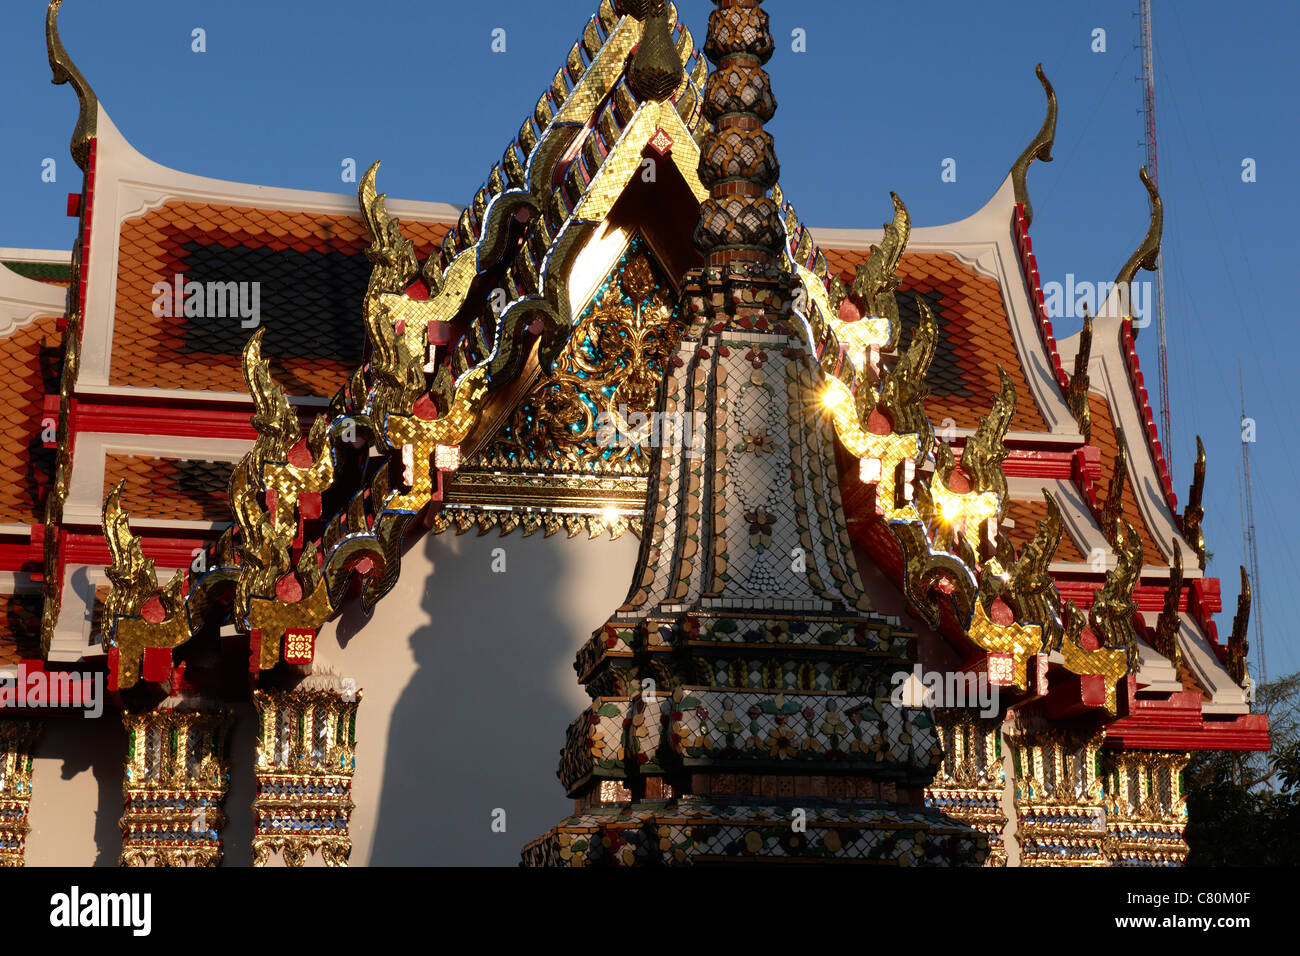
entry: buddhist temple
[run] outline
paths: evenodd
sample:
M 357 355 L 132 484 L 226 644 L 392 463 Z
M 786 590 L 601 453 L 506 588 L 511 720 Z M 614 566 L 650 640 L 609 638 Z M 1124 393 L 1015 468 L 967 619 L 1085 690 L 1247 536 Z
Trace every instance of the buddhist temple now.
M 905 199 L 879 183 L 878 228 L 821 229 L 799 218 L 800 183 L 781 178 L 769 62 L 774 32 L 761 0 L 714 0 L 705 37 L 691 36 L 668 0 L 596 0 L 527 116 L 500 116 L 507 147 L 474 196 L 389 200 L 376 161 L 347 195 L 212 180 L 160 166 L 131 147 L 62 43 L 52 0 L 45 35 L 54 82 L 70 86 L 71 154 L 82 174 L 67 252 L 0 249 L 0 350 L 6 358 L 0 522 L 0 747 L 0 865 L 323 865 L 507 863 L 535 866 L 661 866 L 819 861 L 898 866 L 1179 866 L 1188 854 L 1183 769 L 1193 751 L 1269 749 L 1268 720 L 1252 711 L 1246 647 L 1249 581 L 1227 618 L 1219 580 L 1206 576 L 1203 452 L 1182 501 L 1159 441 L 1126 308 L 1128 286 L 1157 262 L 1164 207 L 1145 170 L 1134 176 L 1134 201 L 1149 203 L 1150 229 L 1114 255 L 1117 277 L 1103 308 L 1058 339 L 1035 261 L 1028 182 L 1034 162 L 1053 158 L 1057 95 L 1040 67 L 1045 116 L 1025 117 L 1026 147 L 982 208 L 961 222 L 913 229 Z

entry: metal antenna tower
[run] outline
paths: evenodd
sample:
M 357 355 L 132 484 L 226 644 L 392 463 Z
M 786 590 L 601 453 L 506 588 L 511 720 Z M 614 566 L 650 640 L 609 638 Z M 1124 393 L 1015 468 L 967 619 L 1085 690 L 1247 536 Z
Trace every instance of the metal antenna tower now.
M 1243 550 L 1252 589 L 1251 613 L 1255 632 L 1254 641 L 1257 652 L 1259 671 L 1258 684 L 1267 683 L 1267 676 L 1262 619 L 1262 594 L 1257 549 L 1249 449 L 1253 437 L 1253 424 L 1248 430 L 1244 396 L 1244 379 L 1239 358 L 1239 382 L 1241 390 L 1242 461 L 1241 493 L 1243 517 Z M 1246 439 L 1249 430 L 1251 440 Z
M 1140 0 L 1139 5 L 1143 75 L 1143 105 L 1147 170 L 1154 185 L 1159 189 L 1154 84 L 1154 63 L 1150 0 Z M 1157 255 L 1156 293 L 1160 418 L 1160 435 L 1166 462 L 1173 463 L 1173 448 L 1168 370 L 1163 257 L 1163 250 Z

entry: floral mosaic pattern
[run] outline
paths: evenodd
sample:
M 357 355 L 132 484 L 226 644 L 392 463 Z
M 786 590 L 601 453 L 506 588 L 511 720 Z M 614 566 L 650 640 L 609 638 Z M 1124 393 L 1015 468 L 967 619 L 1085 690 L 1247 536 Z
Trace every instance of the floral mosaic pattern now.
M 682 865 L 705 862 L 794 859 L 849 860 L 899 866 L 979 865 L 987 851 L 985 838 L 930 811 L 871 808 L 821 808 L 808 810 L 805 829 L 791 827 L 791 810 L 776 806 L 711 806 L 685 801 L 671 810 L 641 806 L 592 811 L 566 820 L 553 832 L 529 845 L 524 852 L 525 865 L 591 866 L 596 865 L 632 866 L 649 864 Z
M 671 715 L 673 748 L 686 760 L 785 762 L 822 761 L 850 764 L 884 764 L 916 768 L 927 777 L 943 757 L 931 717 L 922 709 L 900 708 L 867 697 L 840 695 L 733 693 L 701 689 L 685 693 Z
M 965 712 L 938 711 L 938 729 L 944 752 L 943 762 L 931 786 L 925 789 L 925 804 L 987 835 L 990 848 L 986 866 L 1004 866 L 1008 860 L 1002 834 L 1008 820 L 1003 807 L 1005 776 L 1002 764 L 1002 747 L 998 720 L 980 720 Z
M 626 775 L 624 764 L 625 757 L 624 730 L 628 720 L 630 697 L 615 698 L 603 697 L 597 699 L 569 726 L 558 775 L 567 793 L 573 793 L 593 777 L 623 779 Z
M 909 637 L 905 634 L 895 634 L 889 624 L 859 619 L 819 620 L 798 619 L 750 619 L 723 617 L 721 618 L 689 618 L 686 633 L 690 640 L 736 643 L 764 643 L 825 646 L 830 647 L 847 646 L 885 653 L 902 658 L 906 656 Z

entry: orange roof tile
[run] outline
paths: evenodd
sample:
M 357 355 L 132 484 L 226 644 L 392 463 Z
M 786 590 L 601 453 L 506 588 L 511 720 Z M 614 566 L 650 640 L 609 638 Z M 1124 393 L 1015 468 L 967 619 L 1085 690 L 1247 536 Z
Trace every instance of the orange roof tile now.
M 246 283 L 244 303 L 252 305 L 252 283 L 258 282 L 260 325 L 266 329 L 262 353 L 270 359 L 273 373 L 290 395 L 331 397 L 360 363 L 365 340 L 360 304 L 372 268 L 362 252 L 368 243 L 360 215 L 332 215 L 174 201 L 121 224 L 110 385 L 243 392 L 245 388 L 239 356 L 253 330 L 236 317 L 154 316 L 155 282 L 173 283 L 177 274 L 197 283 Z M 402 221 L 403 230 L 421 257 L 437 251 L 450 224 Z
M 0 666 L 15 665 L 24 659 L 40 659 L 40 636 L 43 601 L 40 592 L 25 592 L 17 594 L 0 594 Z
M 52 476 L 54 451 L 43 447 L 41 432 L 44 394 L 58 392 L 58 371 L 61 360 L 61 336 L 57 329 L 58 317 L 40 318 L 0 339 L 0 361 L 5 373 L 0 379 L 0 523 L 35 523 L 43 521 L 43 490 Z
M 1109 488 L 1119 450 L 1119 442 L 1107 399 L 1102 395 L 1090 391 L 1088 398 L 1091 410 L 1091 444 L 1099 448 L 1101 461 L 1101 478 L 1093 485 L 1099 505 L 1103 504 Z M 1122 515 L 1138 530 L 1144 552 L 1144 565 L 1163 565 L 1162 549 L 1158 547 L 1138 507 L 1130 470 L 1129 480 L 1125 484 L 1122 502 Z M 1132 456 L 1132 441 L 1135 436 L 1126 436 Z M 1144 454 L 1145 450 L 1139 446 L 1138 453 Z
M 1045 501 L 1040 498 L 1036 500 L 1026 500 L 1008 499 L 1004 505 L 1004 519 L 1009 518 L 1014 522 L 1014 527 L 1009 528 L 1004 524 L 1001 530 L 1015 546 L 1018 553 L 1033 537 L 1037 530 L 1038 522 L 1046 518 L 1047 506 Z M 1062 562 L 1087 563 L 1078 544 L 1067 529 L 1063 529 L 1061 540 L 1053 560 Z
M 122 504 L 127 513 L 142 518 L 184 521 L 231 521 L 227 502 L 227 487 L 234 463 L 230 462 L 109 455 L 106 459 L 104 497 L 121 480 L 125 480 L 122 496 Z
M 1017 403 L 1011 430 L 1048 432 L 1048 427 L 1036 405 L 1020 362 L 997 280 L 977 274 L 949 253 L 904 253 L 899 265 L 899 314 L 905 329 L 899 345 L 905 348 L 920 318 L 914 299 L 919 293 L 934 312 L 940 328 L 939 342 L 927 378 L 931 393 L 925 403 L 929 416 L 937 427 L 950 417 L 957 427 L 976 428 L 979 418 L 987 414 L 999 387 L 998 364 L 1006 369 L 1017 389 Z M 870 256 L 867 250 L 838 250 L 822 247 L 829 269 L 850 282 L 858 267 Z

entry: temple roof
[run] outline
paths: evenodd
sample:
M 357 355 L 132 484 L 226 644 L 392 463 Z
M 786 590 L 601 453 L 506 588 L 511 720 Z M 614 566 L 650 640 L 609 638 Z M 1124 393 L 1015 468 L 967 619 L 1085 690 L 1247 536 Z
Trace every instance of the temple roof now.
M 363 360 L 364 332 L 356 320 L 356 307 L 369 277 L 364 223 L 355 211 L 333 213 L 169 199 L 162 206 L 125 220 L 121 224 L 112 347 L 107 383 L 112 387 L 161 388 L 237 393 L 244 389 L 240 356 L 250 329 L 238 316 L 222 321 L 201 315 L 193 317 L 154 314 L 155 284 L 160 282 L 170 290 L 178 274 L 188 282 L 258 282 L 260 325 L 267 327 L 266 342 L 274 371 L 293 396 L 329 399 Z M 435 252 L 452 223 L 409 220 L 403 226 L 424 255 Z M 135 360 L 141 354 L 152 356 L 147 364 Z
M 566 342 L 571 326 L 610 266 L 639 234 L 674 286 L 699 258 L 672 245 L 683 224 L 640 194 L 637 173 L 646 157 L 664 159 L 658 174 L 687 213 L 703 201 L 698 145 L 710 128 L 700 107 L 706 66 L 669 4 L 669 21 L 683 70 L 678 88 L 662 101 L 639 98 L 629 87 L 626 67 L 644 28 L 604 0 L 485 184 L 466 206 L 376 199 L 359 211 L 356 196 L 270 188 L 193 176 L 152 162 L 132 148 L 97 102 L 87 168 L 81 362 L 74 391 L 86 408 L 72 424 L 77 443 L 63 523 L 91 533 L 107 490 L 126 478 L 122 502 L 137 526 L 181 537 L 161 567 L 185 567 L 190 544 L 209 543 L 228 521 L 227 478 L 251 443 L 243 350 L 253 330 L 238 319 L 157 315 L 158 284 L 256 282 L 260 289 L 260 347 L 272 379 L 296 405 L 318 408 L 341 397 L 360 369 L 373 379 L 376 363 L 360 311 L 380 258 L 395 252 L 374 235 L 377 211 L 398 219 L 412 259 L 426 264 L 399 288 L 381 290 L 414 317 L 388 326 L 402 339 L 444 326 L 436 353 L 435 407 L 446 414 L 481 373 L 485 391 L 514 392 L 511 403 Z M 1244 714 L 1248 707 L 1208 620 L 1217 609 L 1217 581 L 1209 591 L 1173 500 L 1129 338 L 1120 319 L 1098 319 L 1086 371 L 1090 437 L 1068 401 L 1079 336 L 1057 343 L 1042 305 L 1024 214 L 1023 169 L 1005 180 L 983 208 L 960 222 L 912 230 L 896 269 L 903 344 L 915 336 L 921 318 L 913 299 L 919 293 L 939 323 L 924 409 L 939 435 L 960 451 L 988 413 L 1004 367 L 1018 399 L 1007 430 L 1005 535 L 1023 549 L 1048 513 L 1040 489 L 1048 486 L 1061 506 L 1065 531 L 1051 570 L 1083 607 L 1103 584 L 1093 554 L 1103 551 L 1103 573 L 1118 559 L 1101 518 L 1123 440 L 1130 475 L 1117 506 L 1143 543 L 1138 596 L 1158 600 L 1175 540 L 1188 584 L 1180 630 L 1190 680 L 1221 714 Z M 44 520 L 39 491 L 50 459 L 33 426 L 59 388 L 56 369 L 69 257 L 0 249 L 0 350 L 19 373 L 5 380 L 8 446 L 0 479 L 0 521 L 30 531 Z M 844 329 L 829 307 L 834 278 L 847 285 L 885 239 L 885 229 L 806 229 L 785 202 L 787 253 L 832 333 Z M 80 607 L 60 614 L 64 658 L 89 652 Z M 1157 661 L 1138 675 L 1150 687 L 1171 687 L 1180 677 Z M 484 444 L 501 421 L 498 414 L 452 441 Z M 181 421 L 205 404 L 213 407 L 202 431 Z M 352 510 L 375 474 L 356 474 Z M 374 526 L 379 504 L 370 497 L 366 520 Z M 102 569 L 84 550 L 79 565 Z M 568 277 L 581 273 L 593 279 L 580 287 Z M 1138 601 L 1149 626 L 1158 615 Z M 11 564 L 31 570 L 29 554 Z
M 0 268 L 0 359 L 7 373 L 0 380 L 0 503 L 0 526 L 17 525 L 25 528 L 43 519 L 43 493 L 50 476 L 53 454 L 42 439 L 45 394 L 56 387 L 61 348 L 61 327 L 67 291 L 59 281 L 24 275 L 12 268 Z M 26 255 L 27 250 L 0 250 L 0 255 L 22 267 L 41 267 L 52 272 L 65 267 L 67 256 L 42 252 Z
M 62 250 L 47 250 L 0 248 L 0 266 L 23 277 L 66 288 L 70 282 L 71 270 L 70 254 Z

